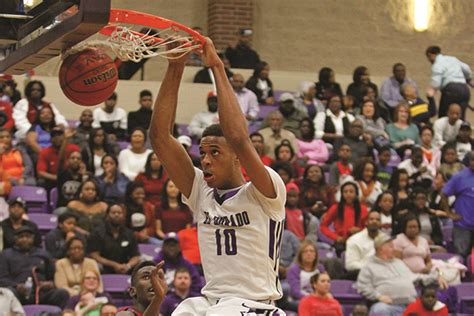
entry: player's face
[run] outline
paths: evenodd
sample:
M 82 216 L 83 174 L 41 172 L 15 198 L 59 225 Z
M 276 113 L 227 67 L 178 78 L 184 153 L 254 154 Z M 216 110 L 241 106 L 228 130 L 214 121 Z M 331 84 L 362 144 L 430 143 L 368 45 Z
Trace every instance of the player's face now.
M 329 293 L 331 284 L 330 278 L 328 274 L 324 273 L 322 273 L 314 284 L 315 289 L 318 294 L 321 295 L 326 295 Z
M 204 179 L 210 187 L 223 189 L 228 187 L 228 183 L 229 179 L 235 171 L 234 168 L 241 168 L 236 162 L 237 157 L 236 156 L 227 143 L 224 137 L 212 136 L 207 136 L 201 139 L 200 148 L 200 152 L 201 164 L 204 175 Z
M 134 291 L 134 297 L 138 302 L 144 306 L 148 306 L 150 301 L 154 298 L 155 294 L 151 281 L 151 273 L 155 267 L 151 266 L 147 266 L 140 269 L 137 273 L 135 277 L 135 283 L 133 287 Z
M 187 272 L 180 272 L 176 274 L 174 279 L 173 284 L 176 290 L 177 289 L 183 291 L 188 291 L 191 285 L 191 278 L 189 273 Z

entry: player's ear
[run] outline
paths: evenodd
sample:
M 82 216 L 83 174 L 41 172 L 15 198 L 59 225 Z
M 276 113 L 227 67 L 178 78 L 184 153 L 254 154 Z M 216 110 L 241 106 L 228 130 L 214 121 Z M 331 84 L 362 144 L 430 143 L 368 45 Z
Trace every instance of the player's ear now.
M 136 288 L 134 286 L 130 286 L 128 290 L 130 296 L 134 299 L 136 299 L 137 294 L 136 293 Z

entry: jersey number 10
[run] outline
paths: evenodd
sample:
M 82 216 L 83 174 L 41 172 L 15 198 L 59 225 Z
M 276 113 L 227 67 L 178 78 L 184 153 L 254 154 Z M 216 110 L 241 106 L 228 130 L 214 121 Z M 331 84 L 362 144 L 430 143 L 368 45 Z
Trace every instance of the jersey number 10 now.
M 221 229 L 217 229 L 215 232 L 217 251 L 217 255 L 222 255 L 222 239 L 223 239 L 225 254 L 228 255 L 236 255 L 237 253 L 237 244 L 235 230 L 233 229 L 226 229 L 222 230 L 222 235 L 221 233 Z

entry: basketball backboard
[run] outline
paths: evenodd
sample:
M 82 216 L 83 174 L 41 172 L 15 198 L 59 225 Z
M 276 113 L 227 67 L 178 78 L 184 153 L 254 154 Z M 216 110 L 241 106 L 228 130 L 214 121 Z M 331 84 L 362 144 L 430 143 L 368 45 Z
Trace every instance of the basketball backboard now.
M 23 74 L 52 58 L 60 55 L 62 51 L 86 39 L 97 32 L 108 23 L 111 4 L 111 0 L 1 0 L 0 9 L 0 73 L 17 74 Z

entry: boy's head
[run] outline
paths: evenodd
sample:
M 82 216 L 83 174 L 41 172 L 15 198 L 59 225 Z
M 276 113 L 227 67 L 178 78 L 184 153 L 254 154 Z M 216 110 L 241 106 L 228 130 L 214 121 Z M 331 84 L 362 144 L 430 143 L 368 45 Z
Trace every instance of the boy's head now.
M 338 152 L 338 157 L 340 161 L 346 162 L 350 160 L 352 152 L 350 146 L 347 144 L 343 144 L 339 147 Z
M 429 311 L 432 311 L 437 301 L 437 292 L 438 288 L 437 284 L 433 283 L 431 283 L 425 286 L 422 286 L 421 293 L 421 301 L 424 308 Z
M 390 147 L 386 146 L 382 146 L 378 151 L 378 157 L 380 165 L 385 166 L 387 165 L 390 160 L 391 156 L 391 152 Z
M 140 106 L 147 109 L 151 109 L 153 104 L 153 102 L 152 93 L 148 90 L 142 90 L 140 93 L 139 100 Z
M 74 213 L 66 212 L 65 212 L 58 217 L 58 227 L 65 233 L 74 232 L 77 222 L 77 217 Z

